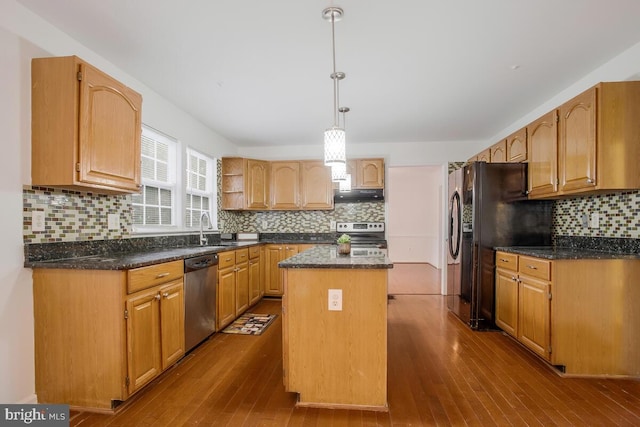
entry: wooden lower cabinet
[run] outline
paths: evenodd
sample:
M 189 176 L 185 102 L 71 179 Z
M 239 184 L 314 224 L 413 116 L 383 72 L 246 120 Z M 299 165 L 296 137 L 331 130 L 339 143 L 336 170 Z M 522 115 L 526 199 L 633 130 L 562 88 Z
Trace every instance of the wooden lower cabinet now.
M 126 304 L 128 315 L 127 321 L 129 386 L 129 392 L 133 393 L 145 385 L 163 371 L 176 362 L 183 356 L 185 351 L 184 340 L 184 291 L 182 279 L 161 287 L 140 292 L 134 297 L 127 299 Z
M 262 295 L 262 289 L 261 285 L 262 279 L 262 272 L 260 255 L 260 251 L 258 248 L 258 257 L 250 258 L 248 264 L 248 271 L 249 293 L 249 306 L 253 306 L 261 299 Z
M 550 333 L 550 311 L 551 284 L 524 276 L 520 276 L 518 287 L 518 331 L 517 336 L 519 341 L 536 353 L 549 361 L 551 352 L 550 342 L 551 338 Z
M 278 263 L 316 245 L 314 244 L 269 244 L 264 247 L 264 264 L 265 268 L 264 281 L 264 295 L 271 296 L 283 296 L 283 283 L 282 270 L 278 267 Z
M 640 298 L 640 289 L 635 278 L 640 276 L 640 259 L 546 259 L 503 252 L 496 252 L 496 324 L 524 345 L 569 376 L 593 376 L 640 377 L 640 310 L 635 309 Z
M 495 295 L 496 301 L 495 308 L 495 321 L 497 326 L 512 336 L 517 337 L 518 331 L 518 283 L 514 273 L 503 269 L 496 269 L 496 286 Z
M 183 262 L 180 260 L 127 271 L 107 270 L 33 269 L 36 391 L 39 403 L 63 403 L 78 407 L 106 410 L 113 409 L 119 401 L 124 401 L 184 355 L 184 317 Z M 134 292 L 129 291 L 130 283 L 136 283 Z M 158 274 L 148 276 L 150 270 Z
M 523 344 L 545 359 L 550 361 L 550 327 L 551 265 L 550 261 L 500 252 L 496 252 L 496 307 L 495 312 L 496 324 L 506 332 L 516 338 Z M 538 277 L 531 277 L 532 273 Z
M 248 309 L 250 305 L 255 304 L 260 298 L 260 284 L 261 280 L 259 259 L 260 247 L 243 248 L 232 251 L 226 251 L 219 254 L 217 297 L 217 331 L 227 326 Z M 257 300 L 254 288 L 257 287 Z
M 228 325 L 235 319 L 236 307 L 235 297 L 236 287 L 236 282 L 235 265 L 228 268 L 218 270 L 217 297 L 217 330 L 221 330 Z
M 235 311 L 235 316 L 238 317 L 248 309 L 249 305 L 249 265 L 248 261 L 246 261 L 236 265 L 235 271 L 236 277 L 236 288 Z

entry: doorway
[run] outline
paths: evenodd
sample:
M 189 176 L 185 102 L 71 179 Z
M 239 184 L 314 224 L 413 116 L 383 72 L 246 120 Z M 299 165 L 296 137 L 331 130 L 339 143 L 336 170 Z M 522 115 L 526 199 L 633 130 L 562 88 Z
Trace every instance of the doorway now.
M 442 218 L 443 166 L 422 166 L 390 167 L 388 171 L 387 222 L 388 255 L 395 267 L 389 271 L 389 294 L 442 294 L 441 280 L 442 256 Z

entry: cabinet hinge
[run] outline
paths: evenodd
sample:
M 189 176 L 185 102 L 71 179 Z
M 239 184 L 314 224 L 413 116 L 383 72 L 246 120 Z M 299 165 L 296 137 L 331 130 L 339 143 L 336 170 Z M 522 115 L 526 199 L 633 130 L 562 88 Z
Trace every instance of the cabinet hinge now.
M 548 348 L 548 353 L 551 354 L 552 352 L 552 348 L 550 345 Z
M 82 81 L 83 76 L 81 71 L 78 71 L 77 74 L 77 79 L 78 81 Z
M 76 164 L 76 171 L 79 172 L 80 172 L 80 164 L 78 161 Z
M 128 311 L 126 308 L 124 311 L 124 318 L 127 319 L 128 319 Z
M 548 299 L 551 300 L 552 300 L 552 293 L 548 293 Z
M 128 387 L 130 384 L 130 379 L 128 375 L 126 378 L 125 376 L 125 385 Z
M 555 120 L 557 124 L 559 121 L 559 115 L 557 111 L 555 113 Z

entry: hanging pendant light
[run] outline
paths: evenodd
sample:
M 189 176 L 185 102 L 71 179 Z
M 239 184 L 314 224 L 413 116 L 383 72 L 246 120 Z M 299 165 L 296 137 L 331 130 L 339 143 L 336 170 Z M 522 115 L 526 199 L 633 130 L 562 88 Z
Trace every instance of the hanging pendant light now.
M 336 182 L 337 181 L 342 181 L 346 180 L 347 174 L 346 167 L 346 163 L 335 163 L 331 165 L 331 167 L 332 181 Z
M 330 76 L 333 81 L 334 103 L 334 126 L 326 130 L 324 134 L 324 162 L 326 166 L 332 166 L 335 164 L 346 164 L 346 137 L 344 129 L 339 126 L 338 110 L 339 100 L 339 81 L 346 77 L 345 73 L 336 71 L 335 46 L 335 22 L 341 19 L 344 13 L 342 9 L 338 7 L 330 7 L 323 10 L 323 19 L 331 21 L 332 39 L 332 55 L 333 71 Z
M 339 192 L 350 192 L 351 190 L 351 174 L 347 174 L 345 180 L 339 181 Z

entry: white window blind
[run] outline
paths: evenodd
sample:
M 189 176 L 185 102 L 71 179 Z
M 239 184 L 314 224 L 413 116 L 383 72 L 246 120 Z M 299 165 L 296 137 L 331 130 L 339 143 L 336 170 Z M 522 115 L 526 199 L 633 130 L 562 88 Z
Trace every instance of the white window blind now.
M 209 216 L 211 220 L 211 224 L 215 226 L 216 220 L 213 205 L 215 198 L 215 187 L 214 183 L 215 169 L 215 163 L 213 159 L 188 147 L 186 151 L 187 162 L 186 163 L 186 191 L 185 214 L 185 227 L 199 227 L 202 214 L 206 212 Z M 210 226 L 206 221 L 203 225 Z
M 141 193 L 132 195 L 133 217 L 133 224 L 137 226 L 147 226 L 161 228 L 175 226 L 176 186 L 176 159 L 177 140 L 143 125 L 141 143 L 141 171 L 143 187 Z

